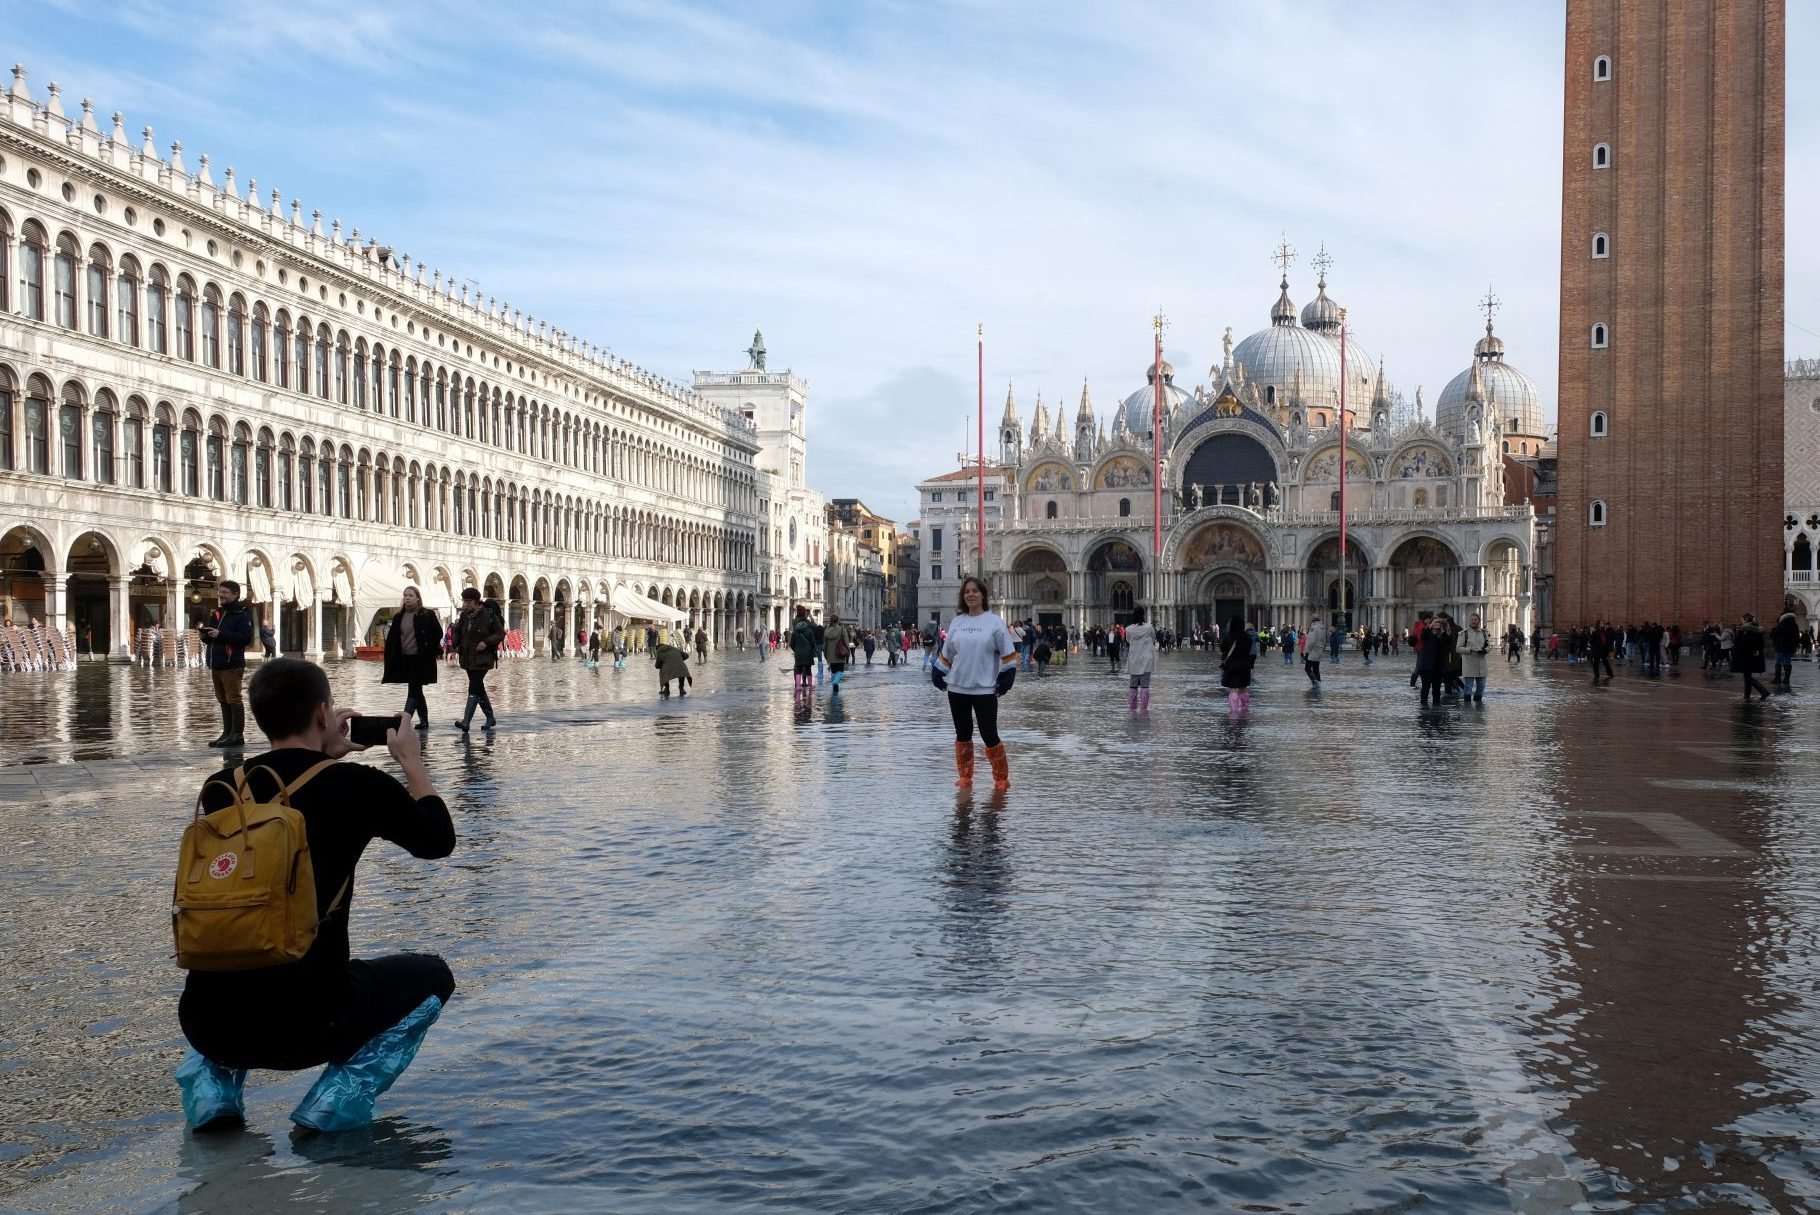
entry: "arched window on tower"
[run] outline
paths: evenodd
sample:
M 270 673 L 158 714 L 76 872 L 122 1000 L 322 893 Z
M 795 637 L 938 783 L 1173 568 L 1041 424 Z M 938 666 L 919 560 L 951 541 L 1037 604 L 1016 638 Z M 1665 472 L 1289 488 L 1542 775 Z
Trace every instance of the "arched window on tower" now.
M 1603 259 L 1609 257 L 1609 239 L 1607 234 L 1601 232 L 1594 235 L 1592 242 L 1592 258 L 1597 259 Z
M 1612 62 L 1609 56 L 1599 55 L 1593 60 L 1593 78 L 1595 82 L 1604 82 L 1611 80 L 1612 70 Z
M 1595 349 L 1603 349 L 1609 346 L 1609 335 L 1607 326 L 1603 323 L 1597 323 L 1591 327 L 1590 340 L 1591 347 Z
M 1592 159 L 1593 169 L 1600 170 L 1609 168 L 1611 164 L 1611 150 L 1609 144 L 1599 143 L 1594 146 Z
M 1607 521 L 1607 512 L 1606 503 L 1602 500 L 1594 500 L 1589 507 L 1588 520 L 1589 526 L 1598 527 L 1604 526 Z
M 1604 411 L 1595 411 L 1590 417 L 1590 435 L 1595 438 L 1606 437 L 1608 433 L 1608 417 Z

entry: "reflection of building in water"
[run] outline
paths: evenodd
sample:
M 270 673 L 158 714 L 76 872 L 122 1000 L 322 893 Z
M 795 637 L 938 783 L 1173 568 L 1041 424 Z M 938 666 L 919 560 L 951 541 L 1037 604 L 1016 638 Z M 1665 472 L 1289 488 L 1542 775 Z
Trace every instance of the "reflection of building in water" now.
M 998 433 L 998 459 L 987 470 L 985 567 L 1004 615 L 1075 627 L 1126 619 L 1139 602 L 1152 606 L 1159 624 L 1179 628 L 1242 616 L 1252 623 L 1304 623 L 1317 613 L 1356 626 L 1407 627 L 1419 611 L 1480 612 L 1493 632 L 1529 620 L 1534 511 L 1505 501 L 1504 453 L 1534 454 L 1546 441 L 1542 402 L 1532 382 L 1509 363 L 1489 320 L 1468 367 L 1444 389 L 1432 420 L 1401 412 L 1378 364 L 1348 337 L 1342 439 L 1340 316 L 1322 275 L 1315 300 L 1297 317 L 1285 276 L 1267 327 L 1234 345 L 1229 334 L 1208 388 L 1186 392 L 1166 361 L 1113 410 L 1109 426 L 1098 420 L 1086 386 L 1071 421 L 1059 407 L 1053 418 L 1040 396 L 1027 431 L 1009 391 Z M 923 528 L 954 544 L 924 543 L 921 579 L 935 590 L 924 606 L 925 621 L 949 609 L 949 586 L 977 568 L 974 470 L 963 468 L 920 483 Z M 1342 447 L 1346 463 L 1348 554 L 1342 577 L 1338 536 Z M 1161 465 L 1163 550 L 1159 568 L 1154 560 L 1155 478 Z
M 1776 1174 L 1774 1137 L 1750 1126 L 1754 1115 L 1789 1112 L 1798 1078 L 1777 1075 L 1775 1057 L 1793 1043 L 1785 1012 L 1797 1001 L 1794 983 L 1806 983 L 1812 962 L 1803 957 L 1794 976 L 1779 977 L 1782 938 L 1791 914 L 1777 899 L 1774 818 L 1757 793 L 1656 785 L 1642 806 L 1635 771 L 1612 763 L 1612 752 L 1647 748 L 1652 778 L 1705 785 L 1717 778 L 1754 787 L 1776 777 L 1776 743 L 1752 721 L 1736 716 L 1731 734 L 1715 733 L 1703 708 L 1681 697 L 1640 711 L 1648 716 L 1615 735 L 1607 708 L 1583 698 L 1566 697 L 1542 748 L 1558 758 L 1559 835 L 1566 844 L 1611 850 L 1558 859 L 1560 871 L 1541 883 L 1559 965 L 1547 990 L 1571 993 L 1540 1014 L 1535 1069 L 1568 1098 L 1562 1130 L 1583 1159 L 1628 1183 L 1627 1202 L 1642 1210 L 1735 1185 L 1768 1199 L 1770 1205 L 1734 1209 L 1808 1209 Z M 1739 855 L 1709 855 L 1730 845 Z

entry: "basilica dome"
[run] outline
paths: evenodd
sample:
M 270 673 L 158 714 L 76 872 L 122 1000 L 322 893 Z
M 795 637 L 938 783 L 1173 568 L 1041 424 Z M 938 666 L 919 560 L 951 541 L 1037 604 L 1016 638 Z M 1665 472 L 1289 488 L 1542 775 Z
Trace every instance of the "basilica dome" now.
M 1295 307 L 1289 298 L 1286 278 L 1280 285 L 1280 297 L 1271 310 L 1272 325 L 1245 338 L 1233 350 L 1233 363 L 1243 366 L 1246 380 L 1257 383 L 1267 407 L 1288 407 L 1299 371 L 1304 403 L 1311 409 L 1334 409 L 1339 404 L 1341 372 L 1339 306 L 1326 296 L 1324 279 L 1318 295 L 1302 313 L 1304 324 L 1298 324 Z M 1377 374 L 1376 361 L 1349 336 L 1346 342 L 1346 405 L 1349 412 L 1363 412 L 1369 407 Z
M 1125 426 L 1134 436 L 1148 441 L 1153 429 L 1156 400 L 1155 388 L 1156 366 L 1146 366 L 1146 386 L 1125 398 L 1120 407 Z M 1165 360 L 1161 366 L 1163 378 L 1163 408 L 1165 419 L 1179 406 L 1192 402 L 1192 395 L 1173 384 L 1174 367 Z
M 1534 382 L 1522 372 L 1504 361 L 1505 347 L 1487 322 L 1486 334 L 1474 347 L 1474 364 L 1450 380 L 1439 395 L 1435 407 L 1435 425 L 1444 435 L 1463 436 L 1466 426 L 1466 409 L 1473 371 L 1477 367 L 1485 399 L 1487 427 L 1494 416 L 1500 422 L 1505 434 L 1539 438 L 1547 435 L 1542 397 Z

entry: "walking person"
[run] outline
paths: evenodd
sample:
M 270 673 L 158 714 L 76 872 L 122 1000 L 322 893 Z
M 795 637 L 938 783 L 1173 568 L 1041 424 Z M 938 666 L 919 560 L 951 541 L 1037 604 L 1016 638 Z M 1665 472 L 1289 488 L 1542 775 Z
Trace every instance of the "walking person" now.
M 956 788 L 971 788 L 975 763 L 974 735 L 976 726 L 991 768 L 995 792 L 1010 789 L 1008 759 L 997 729 L 998 700 L 1012 688 L 1017 672 L 1017 648 L 1003 619 L 989 609 L 989 590 L 981 579 L 969 575 L 961 584 L 958 612 L 949 625 L 936 658 L 931 680 L 936 688 L 946 691 L 955 730 Z
M 862 634 L 862 647 L 864 651 L 867 667 L 871 666 L 877 643 L 874 631 L 868 630 Z
M 246 648 L 254 641 L 255 625 L 247 605 L 241 601 L 239 583 L 225 578 L 217 584 L 218 606 L 199 631 L 205 643 L 205 661 L 223 720 L 222 734 L 208 744 L 212 747 L 233 748 L 244 745 L 245 708 L 242 698 Z
M 1592 668 L 1592 682 L 1597 685 L 1602 667 L 1608 681 L 1614 677 L 1610 656 L 1613 646 L 1612 630 L 1608 629 L 1603 622 L 1597 622 L 1591 630 L 1588 642 Z
M 1792 669 L 1795 654 L 1801 643 L 1801 631 L 1795 615 L 1791 609 L 1781 615 L 1769 634 L 1775 657 L 1774 683 L 1785 692 L 1791 691 Z
M 798 695 L 807 695 L 813 690 L 814 668 L 818 648 L 814 625 L 810 620 L 808 606 L 799 604 L 796 609 L 796 618 L 789 635 L 789 642 L 793 659 L 793 692 Z
M 1242 618 L 1234 615 L 1229 626 L 1220 636 L 1222 657 L 1220 685 L 1228 689 L 1229 712 L 1236 714 L 1247 711 L 1250 706 L 1251 675 L 1256 659 L 1254 638 L 1248 635 Z
M 707 630 L 703 627 L 698 627 L 694 636 L 694 646 L 698 661 L 705 663 L 707 659 L 709 640 Z
M 546 638 L 552 661 L 557 661 L 561 657 L 563 642 L 563 632 L 560 623 L 553 621 L 546 630 Z
M 454 724 L 465 734 L 469 729 L 475 709 L 480 708 L 484 714 L 483 729 L 493 729 L 498 724 L 485 687 L 486 674 L 498 663 L 498 648 L 504 637 L 504 630 L 499 617 L 491 607 L 482 602 L 480 591 L 472 586 L 462 591 L 462 605 L 454 626 L 455 648 L 461 668 L 467 673 L 468 684 L 466 705 L 462 718 Z
M 1314 688 L 1318 690 L 1322 684 L 1321 667 L 1321 654 L 1327 640 L 1327 625 L 1317 617 L 1312 621 L 1305 632 L 1304 669 Z
M 1770 692 L 1754 677 L 1765 670 L 1764 652 L 1766 641 L 1765 634 L 1753 614 L 1747 613 L 1742 616 L 1742 622 L 1733 632 L 1732 661 L 1734 669 L 1743 676 L 1745 703 L 1749 701 L 1754 689 L 1764 701 L 1770 699 Z
M 1414 638 L 1416 661 L 1414 676 L 1420 682 L 1422 706 L 1427 707 L 1432 703 L 1439 706 L 1442 694 L 1442 681 L 1445 671 L 1444 647 L 1441 636 L 1442 626 L 1437 616 L 1419 621 Z
M 1125 630 L 1128 649 L 1127 664 L 1130 685 L 1129 700 L 1130 711 L 1148 713 L 1151 683 L 1157 652 L 1157 636 L 1154 626 L 1147 622 L 1146 608 L 1138 606 L 1133 609 L 1131 622 Z
M 1471 613 L 1465 630 L 1458 633 L 1457 650 L 1460 656 L 1461 674 L 1465 695 L 1476 703 L 1482 702 L 1487 677 L 1488 655 L 1491 642 L 1490 634 L 1481 627 L 1481 617 L 1476 613 Z
M 852 650 L 852 633 L 850 627 L 842 623 L 837 612 L 832 612 L 822 634 L 823 649 L 831 674 L 832 686 L 837 692 L 844 678 L 844 673 L 850 659 Z
M 425 686 L 437 682 L 437 670 L 442 653 L 443 626 L 435 613 L 423 605 L 419 588 L 407 585 L 402 592 L 400 608 L 392 617 L 384 642 L 382 684 L 404 683 L 408 689 L 403 714 L 407 719 L 415 712 L 418 719 L 417 729 L 428 730 L 429 724 Z

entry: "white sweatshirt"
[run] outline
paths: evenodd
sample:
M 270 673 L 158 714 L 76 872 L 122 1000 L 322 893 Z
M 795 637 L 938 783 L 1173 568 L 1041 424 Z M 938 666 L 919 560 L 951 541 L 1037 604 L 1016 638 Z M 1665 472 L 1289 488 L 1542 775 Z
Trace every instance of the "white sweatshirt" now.
M 936 662 L 946 676 L 948 691 L 966 695 L 986 695 L 995 693 L 1000 670 L 1010 668 L 1017 658 L 1017 651 L 1004 620 L 994 612 L 983 612 L 978 615 L 960 614 L 951 621 Z

